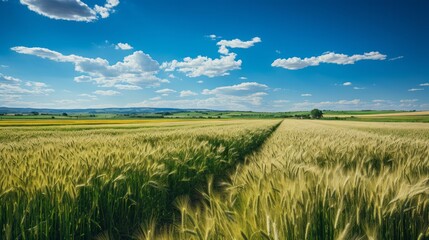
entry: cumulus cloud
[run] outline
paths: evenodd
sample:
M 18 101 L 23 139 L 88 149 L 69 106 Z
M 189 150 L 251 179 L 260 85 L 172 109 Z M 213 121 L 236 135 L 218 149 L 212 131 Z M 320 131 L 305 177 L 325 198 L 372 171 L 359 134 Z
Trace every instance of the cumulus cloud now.
M 115 49 L 120 50 L 130 50 L 134 48 L 130 45 L 131 44 L 126 43 L 119 43 L 115 45 Z
M 172 71 L 177 70 L 184 73 L 189 77 L 193 77 L 206 76 L 212 78 L 212 77 L 229 75 L 229 71 L 239 69 L 241 68 L 242 60 L 235 60 L 237 54 L 231 53 L 228 55 L 213 59 L 205 56 L 199 56 L 195 58 L 186 57 L 181 61 L 174 60 L 170 62 L 163 63 L 161 67 L 166 71 Z
M 343 86 L 350 86 L 353 84 L 350 82 L 345 82 L 344 81 Z
M 108 96 L 112 96 L 119 95 L 120 93 L 120 92 L 112 90 L 97 90 L 93 92 L 93 93 L 97 95 Z
M 30 10 L 35 12 L 41 15 L 54 19 L 74 21 L 82 21 L 89 22 L 97 20 L 98 16 L 100 16 L 103 18 L 107 18 L 114 11 L 114 7 L 119 6 L 119 0 L 107 0 L 103 6 L 96 5 L 92 8 L 85 3 L 79 0 L 20 0 L 21 4 L 26 5 Z
M 310 97 L 313 95 L 308 93 L 304 93 L 300 95 L 303 97 Z
M 185 97 L 194 96 L 198 95 L 198 94 L 189 90 L 185 90 L 180 92 L 180 97 Z
M 239 39 L 227 40 L 222 40 L 217 43 L 217 44 L 219 47 L 219 53 L 226 55 L 229 53 L 228 47 L 229 48 L 249 48 L 253 46 L 257 43 L 259 43 L 261 42 L 261 38 L 257 37 L 254 37 L 254 38 L 248 41 L 243 41 Z
M 132 54 L 124 57 L 123 61 L 118 62 L 112 65 L 105 59 L 99 58 L 88 58 L 72 54 L 73 55 L 63 55 L 63 54 L 46 48 L 34 47 L 27 47 L 20 46 L 11 48 L 18 53 L 32 55 L 58 62 L 72 63 L 75 67 L 75 71 L 84 74 L 73 79 L 77 82 L 92 82 L 100 86 L 107 87 L 124 86 L 122 84 L 148 86 L 158 86 L 163 82 L 168 82 L 168 80 L 161 79 L 156 76 L 159 70 L 159 66 L 158 62 L 152 59 L 151 56 L 141 51 L 136 51 Z
M 274 67 L 279 67 L 291 70 L 296 70 L 304 68 L 311 66 L 317 66 L 322 63 L 326 63 L 337 64 L 342 65 L 353 64 L 358 61 L 367 60 L 385 60 L 387 56 L 378 52 L 379 51 L 375 51 L 362 54 L 357 54 L 350 56 L 343 54 L 339 54 L 332 52 L 327 52 L 319 56 L 315 56 L 308 58 L 303 58 L 295 57 L 284 59 L 278 58 L 270 65 Z
M 186 57 L 182 61 L 174 60 L 170 62 L 164 62 L 161 66 L 161 68 L 168 72 L 177 70 L 177 71 L 185 73 L 189 77 L 193 77 L 206 76 L 210 78 L 220 76 L 226 76 L 230 74 L 229 71 L 241 69 L 242 60 L 236 60 L 237 54 L 229 52 L 228 48 L 248 48 L 252 46 L 256 43 L 261 41 L 260 37 L 256 37 L 249 41 L 242 41 L 238 39 L 230 40 L 222 40 L 217 43 L 219 47 L 219 51 L 222 55 L 218 58 L 212 58 L 205 56 L 197 56 L 196 58 Z
M 412 88 L 410 89 L 407 90 L 411 92 L 418 91 L 422 91 L 425 89 L 421 88 Z
M 106 18 L 110 16 L 111 13 L 115 12 L 114 7 L 115 7 L 119 5 L 119 0 L 107 0 L 104 6 L 95 5 L 94 9 L 102 18 Z

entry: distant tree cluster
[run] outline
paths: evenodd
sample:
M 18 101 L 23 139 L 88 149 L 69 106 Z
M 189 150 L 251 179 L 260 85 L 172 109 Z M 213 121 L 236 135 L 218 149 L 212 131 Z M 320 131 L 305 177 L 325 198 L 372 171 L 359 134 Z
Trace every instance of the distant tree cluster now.
M 319 119 L 323 117 L 323 112 L 321 110 L 317 109 L 313 109 L 310 113 L 311 118 L 314 119 Z

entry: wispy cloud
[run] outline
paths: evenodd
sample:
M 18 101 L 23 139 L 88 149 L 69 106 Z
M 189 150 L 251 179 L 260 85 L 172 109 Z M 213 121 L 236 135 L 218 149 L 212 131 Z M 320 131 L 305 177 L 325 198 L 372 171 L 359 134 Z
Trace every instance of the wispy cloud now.
M 413 103 L 418 101 L 418 99 L 404 99 L 399 101 L 401 102 L 399 103 Z
M 309 93 L 304 93 L 300 95 L 303 97 L 310 97 L 313 95 Z
M 350 82 L 345 82 L 341 85 L 346 86 L 350 86 L 353 84 Z
M 317 66 L 322 63 L 326 63 L 337 64 L 342 65 L 353 64 L 358 61 L 367 60 L 385 60 L 387 56 L 378 52 L 379 51 L 375 51 L 362 54 L 357 54 L 350 56 L 343 54 L 339 54 L 332 52 L 327 52 L 319 56 L 315 56 L 307 58 L 292 57 L 285 59 L 277 59 L 270 65 L 274 67 L 279 67 L 291 70 L 296 70 L 304 68 L 311 66 Z
M 407 90 L 410 92 L 418 91 L 422 91 L 425 89 L 421 88 L 412 88 Z
M 141 87 L 134 85 L 124 84 L 126 85 L 122 84 L 117 84 L 113 86 L 116 88 L 122 90 L 138 90 L 142 89 Z
M 3 104 L 14 105 L 18 104 L 20 99 L 25 96 L 26 97 L 30 97 L 29 95 L 33 96 L 38 95 L 42 95 L 47 96 L 56 91 L 49 87 L 46 83 L 34 81 L 24 81 L 15 77 L 0 74 L 0 101 Z M 21 103 L 25 104 L 24 102 Z
M 120 93 L 120 92 L 112 90 L 97 90 L 93 92 L 95 94 L 105 96 L 112 96 L 119 95 Z
M 164 95 L 165 96 L 169 96 L 167 95 L 173 93 L 177 92 L 176 90 L 165 88 L 166 89 L 161 89 L 154 92 L 159 93 Z
M 398 60 L 404 58 L 404 56 L 397 56 L 399 57 L 390 58 L 389 61 L 393 61 Z
M 423 87 L 429 86 L 429 82 L 428 83 L 424 83 L 418 85 L 420 86 L 424 86 Z
M 12 82 L 21 82 L 21 80 L 17 78 L 10 76 L 4 75 L 0 73 L 0 80 Z

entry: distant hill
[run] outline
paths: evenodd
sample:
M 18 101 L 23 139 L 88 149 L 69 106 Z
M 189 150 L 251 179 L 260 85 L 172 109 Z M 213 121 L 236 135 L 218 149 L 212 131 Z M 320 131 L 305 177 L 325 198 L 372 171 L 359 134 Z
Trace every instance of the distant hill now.
M 114 114 L 130 114 L 147 113 L 180 112 L 203 111 L 210 111 L 217 112 L 216 110 L 204 109 L 190 109 L 168 108 L 154 108 L 144 107 L 122 108 L 100 108 L 78 109 L 60 109 L 38 108 L 18 108 L 0 107 L 0 114 L 28 114 L 34 112 L 50 114 L 60 114 L 65 112 L 71 114 L 109 114 L 107 113 Z

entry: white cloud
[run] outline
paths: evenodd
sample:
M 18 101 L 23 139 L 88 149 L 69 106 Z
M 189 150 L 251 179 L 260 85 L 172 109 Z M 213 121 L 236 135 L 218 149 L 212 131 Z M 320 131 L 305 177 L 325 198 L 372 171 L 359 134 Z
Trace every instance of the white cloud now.
M 196 58 L 186 57 L 182 61 L 174 60 L 170 62 L 164 62 L 160 67 L 167 72 L 178 70 L 177 71 L 185 73 L 189 77 L 193 77 L 206 76 L 212 78 L 212 77 L 223 76 L 229 75 L 229 72 L 233 70 L 241 69 L 242 60 L 236 60 L 237 54 L 229 52 L 228 48 L 248 48 L 252 46 L 256 43 L 262 41 L 257 37 L 256 37 L 249 41 L 242 41 L 238 39 L 230 40 L 222 40 L 217 43 L 219 47 L 219 51 L 222 55 L 218 58 L 212 58 L 205 56 L 197 56 Z
M 197 83 L 202 84 L 203 82 L 204 81 L 201 80 L 197 81 Z
M 120 50 L 118 49 L 123 50 L 130 50 L 134 48 L 129 44 L 127 43 L 119 43 L 115 45 L 115 49 Z
M 97 99 L 97 96 L 89 94 L 79 94 L 80 97 L 85 97 L 93 99 Z
M 104 6 L 95 5 L 94 9 L 102 18 L 106 18 L 110 16 L 110 14 L 115 12 L 114 7 L 117 7 L 115 6 L 119 5 L 119 0 L 107 0 Z
M 336 108 L 344 106 L 349 107 L 354 105 L 358 105 L 362 103 L 360 99 L 354 99 L 352 100 L 345 100 L 333 101 L 313 102 L 309 102 L 307 101 L 299 103 L 294 103 L 293 105 L 294 109 L 302 109 L 321 108 Z
M 281 54 L 281 51 L 280 50 L 276 50 L 274 51 L 278 54 Z
M 198 94 L 189 90 L 185 90 L 180 92 L 180 97 L 185 97 L 194 96 L 198 95 Z
M 112 96 L 119 95 L 120 93 L 120 92 L 112 90 L 97 90 L 93 92 L 95 94 L 105 96 Z
M 169 62 L 163 63 L 161 67 L 166 71 L 173 71 L 177 69 L 181 72 L 185 73 L 187 77 L 194 77 L 205 76 L 209 77 L 224 76 L 229 75 L 229 71 L 236 70 L 241 68 L 242 60 L 235 60 L 237 54 L 231 53 L 229 55 L 223 56 L 219 58 L 214 59 L 207 57 L 203 56 L 199 56 L 195 58 L 186 57 L 180 62 L 176 60 Z
M 137 103 L 130 104 L 127 106 L 134 107 L 169 107 L 174 106 L 178 108 L 203 108 L 207 109 L 228 110 L 254 110 L 261 106 L 263 94 L 250 94 L 252 95 L 240 96 L 234 96 L 230 95 L 224 96 L 215 96 L 204 99 L 191 99 L 169 100 L 162 100 L 158 99 L 154 100 L 148 100 Z
M 390 58 L 389 61 L 393 61 L 398 60 L 404 58 L 404 56 L 397 56 L 399 57 Z
M 378 99 L 372 100 L 373 103 L 381 103 L 390 102 L 388 100 Z
M 57 19 L 75 21 L 82 21 L 89 22 L 97 20 L 99 14 L 103 18 L 107 18 L 110 14 L 110 13 L 114 12 L 114 8 L 119 4 L 119 0 L 107 0 L 104 6 L 95 5 L 94 8 L 90 8 L 87 4 L 79 0 L 20 0 L 21 4 L 26 5 L 30 10 L 35 12 L 41 15 L 48 17 L 52 19 Z
M 216 88 L 211 90 L 207 89 L 202 90 L 202 94 L 207 95 L 215 94 L 216 95 L 243 95 L 257 93 L 262 92 L 268 90 L 268 86 L 264 84 L 262 84 L 255 82 L 246 82 L 235 85 L 218 87 Z
M 16 105 L 23 96 L 34 95 L 48 95 L 55 90 L 48 87 L 50 86 L 42 82 L 28 81 L 23 81 L 17 78 L 10 76 L 6 76 L 0 73 L 0 102 L 5 103 L 9 105 Z
M 168 96 L 168 94 L 173 93 L 177 92 L 176 91 L 172 89 L 164 88 L 166 89 L 163 89 L 155 91 L 156 93 L 165 94 L 167 94 L 164 96 Z
M 276 104 L 281 104 L 288 103 L 291 101 L 287 100 L 274 100 L 273 102 Z
M 345 82 L 344 81 L 343 86 L 350 86 L 353 84 L 350 82 Z
M 241 77 L 238 79 L 243 80 L 247 80 L 247 77 Z
M 10 76 L 4 75 L 0 73 L 0 80 L 14 82 L 21 82 L 21 80 L 17 78 Z
M 300 95 L 303 97 L 310 97 L 313 95 L 308 93 L 304 93 Z
M 158 96 L 158 97 L 149 98 L 151 99 L 149 100 L 156 101 L 163 99 L 162 98 Z
M 168 77 L 172 79 L 175 79 L 177 77 L 173 74 L 169 74 Z
M 211 34 L 209 35 L 204 36 L 211 39 L 211 40 L 215 40 L 223 37 L 219 36 L 218 36 L 214 34 Z
M 399 103 L 413 103 L 418 101 L 418 99 L 404 99 L 399 101 L 401 102 Z
M 420 86 L 425 86 L 423 87 L 429 86 L 429 82 L 428 83 L 424 83 L 418 85 Z
M 425 89 L 421 88 L 412 88 L 410 89 L 407 90 L 411 92 L 418 91 L 422 91 Z
M 243 41 L 239 39 L 227 40 L 222 40 L 217 43 L 217 44 L 219 47 L 219 53 L 226 55 L 230 53 L 229 52 L 228 48 L 243 48 L 245 49 L 254 46 L 254 44 L 262 42 L 260 41 L 262 40 L 258 37 L 255 37 L 251 40 L 247 41 Z
M 159 66 L 158 62 L 152 59 L 150 55 L 146 54 L 142 51 L 136 51 L 132 54 L 124 57 L 123 61 L 110 65 L 107 60 L 100 58 L 88 58 L 72 54 L 73 55 L 64 55 L 58 52 L 49 49 L 36 47 L 31 48 L 19 46 L 11 49 L 22 54 L 34 55 L 46 59 L 58 62 L 64 62 L 73 63 L 77 72 L 84 73 L 84 75 L 78 76 L 73 79 L 77 82 L 93 82 L 99 86 L 108 87 L 113 87 L 117 85 L 125 84 L 147 86 L 158 86 L 164 82 L 168 82 L 168 80 L 161 79 L 156 76 L 159 70 Z
M 139 90 L 143 88 L 140 87 L 135 85 L 131 85 L 127 84 L 125 85 L 121 84 L 117 84 L 113 86 L 116 88 L 122 90 Z
M 363 90 L 366 88 L 362 87 L 353 87 L 354 90 Z
M 0 68 L 8 68 L 10 66 L 6 65 L 2 65 L 4 64 L 0 65 Z
M 328 63 L 344 65 L 349 64 L 353 64 L 358 61 L 365 60 L 385 60 L 387 56 L 375 51 L 372 52 L 368 52 L 361 55 L 357 54 L 350 56 L 343 54 L 339 54 L 332 52 L 327 52 L 319 56 L 315 56 L 308 58 L 300 59 L 302 58 L 295 57 L 284 59 L 276 59 L 270 66 L 276 67 L 280 67 L 291 70 L 295 70 L 305 68 L 309 66 L 317 66 L 321 63 Z

